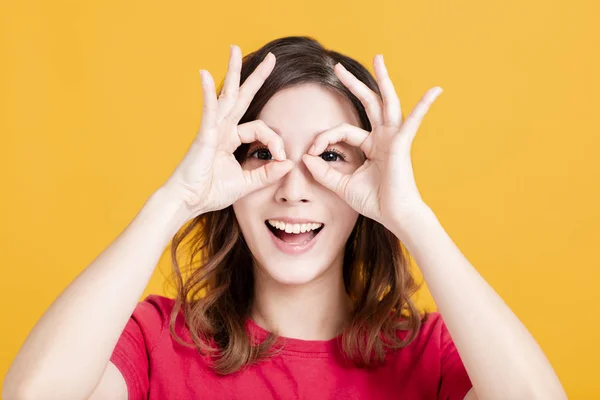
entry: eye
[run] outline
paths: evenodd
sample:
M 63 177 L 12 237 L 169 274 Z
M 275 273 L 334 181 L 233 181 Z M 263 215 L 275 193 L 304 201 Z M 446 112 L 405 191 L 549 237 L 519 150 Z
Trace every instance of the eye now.
M 257 158 L 260 160 L 271 160 L 272 156 L 269 149 L 267 147 L 263 146 L 261 147 L 257 147 L 252 150 L 248 153 L 248 157 L 251 158 Z
M 331 148 L 332 149 L 328 149 L 321 154 L 321 158 L 327 161 L 335 162 L 336 161 L 345 161 L 345 154 L 342 152 L 338 150 Z

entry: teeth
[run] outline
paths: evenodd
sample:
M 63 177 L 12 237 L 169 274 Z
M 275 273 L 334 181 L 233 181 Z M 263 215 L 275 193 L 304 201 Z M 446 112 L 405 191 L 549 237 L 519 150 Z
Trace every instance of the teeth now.
M 268 220 L 269 224 L 277 229 L 285 231 L 287 233 L 302 233 L 306 232 L 320 228 L 324 224 L 318 223 L 314 223 L 292 224 L 288 224 L 282 221 L 274 220 Z

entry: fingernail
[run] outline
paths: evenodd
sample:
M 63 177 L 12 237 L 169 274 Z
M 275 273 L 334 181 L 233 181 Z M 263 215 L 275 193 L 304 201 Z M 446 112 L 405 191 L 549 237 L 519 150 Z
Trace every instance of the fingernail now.
M 287 159 L 286 158 L 286 154 L 284 150 L 282 148 L 279 153 L 280 154 L 280 158 L 283 160 Z

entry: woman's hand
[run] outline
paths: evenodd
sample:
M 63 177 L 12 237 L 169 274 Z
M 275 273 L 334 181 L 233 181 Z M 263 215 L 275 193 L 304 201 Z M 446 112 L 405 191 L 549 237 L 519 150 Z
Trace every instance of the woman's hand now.
M 277 181 L 291 169 L 293 163 L 286 159 L 282 138 L 261 121 L 257 120 L 238 125 L 253 98 L 273 69 L 276 57 L 270 52 L 262 62 L 246 80 L 243 85 L 239 87 L 242 62 L 241 51 L 238 46 L 232 46 L 227 73 L 221 95 L 217 100 L 213 78 L 208 71 L 201 71 L 203 94 L 203 108 L 201 126 L 198 134 L 187 153 L 163 187 L 183 201 L 190 210 L 194 217 L 202 213 L 222 209 L 232 204 L 238 199 L 253 191 Z M 258 140 L 266 145 L 277 161 L 273 162 L 252 170 L 243 170 L 233 154 L 242 143 L 251 143 Z
M 308 154 L 303 156 L 303 160 L 315 179 L 320 183 L 336 193 L 360 214 L 377 221 L 387 227 L 396 226 L 405 216 L 422 209 L 425 205 L 417 188 L 413 172 L 410 152 L 413 140 L 424 116 L 433 102 L 442 91 L 438 86 L 430 89 L 416 106 L 408 118 L 403 122 L 400 102 L 386 68 L 382 56 L 376 56 L 374 60 L 374 70 L 383 101 L 379 96 L 338 63 L 335 67 L 335 71 L 340 80 L 359 98 L 365 108 L 372 127 L 371 133 L 351 124 L 342 124 L 320 134 L 316 139 Z M 316 155 L 321 154 L 327 147 L 341 141 L 359 147 L 367 157 L 363 165 L 350 175 L 341 173 Z

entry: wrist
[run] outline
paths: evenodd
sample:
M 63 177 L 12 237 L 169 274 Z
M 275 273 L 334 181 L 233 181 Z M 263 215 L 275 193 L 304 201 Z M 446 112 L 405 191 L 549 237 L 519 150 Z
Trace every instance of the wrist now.
M 394 214 L 390 221 L 388 229 L 392 232 L 402 241 L 407 241 L 411 233 L 415 232 L 417 230 L 422 226 L 437 220 L 437 217 L 431 208 L 423 202 L 423 203 L 416 204 L 408 208 Z
M 155 222 L 161 224 L 167 231 L 171 238 L 181 227 L 194 216 L 187 205 L 174 193 L 167 187 L 163 186 L 154 192 L 147 200 L 139 214 L 142 219 Z

